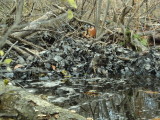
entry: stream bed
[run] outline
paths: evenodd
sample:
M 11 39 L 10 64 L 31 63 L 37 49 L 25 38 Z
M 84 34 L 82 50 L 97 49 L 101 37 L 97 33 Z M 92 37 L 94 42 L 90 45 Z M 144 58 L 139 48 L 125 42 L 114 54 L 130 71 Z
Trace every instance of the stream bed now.
M 93 44 L 86 39 L 81 40 L 65 37 L 65 38 L 55 41 L 48 50 L 39 52 L 38 56 L 34 56 L 24 57 L 13 53 L 8 57 L 13 59 L 13 62 L 9 65 L 12 70 L 8 71 L 8 65 L 2 64 L 0 68 L 1 74 L 0 78 L 4 79 L 6 78 L 11 80 L 15 85 L 19 86 L 32 93 L 39 95 L 41 98 L 64 108 L 70 109 L 87 118 L 92 118 L 96 120 L 155 120 L 160 119 L 160 84 L 159 80 L 160 76 L 160 47 L 152 47 L 146 51 L 133 51 L 132 49 L 126 48 L 118 44 L 113 44 L 107 45 L 96 43 Z
M 14 83 L 18 86 L 23 86 L 23 88 L 30 92 L 38 95 L 42 98 L 54 104 L 71 110 L 87 118 L 92 118 L 95 120 L 156 120 L 156 118 L 160 118 L 160 83 L 158 78 L 149 77 L 143 78 L 133 76 L 135 77 L 107 78 L 98 78 L 100 77 L 92 78 L 67 78 L 56 80 L 48 80 L 44 79 L 38 80 L 15 80 Z

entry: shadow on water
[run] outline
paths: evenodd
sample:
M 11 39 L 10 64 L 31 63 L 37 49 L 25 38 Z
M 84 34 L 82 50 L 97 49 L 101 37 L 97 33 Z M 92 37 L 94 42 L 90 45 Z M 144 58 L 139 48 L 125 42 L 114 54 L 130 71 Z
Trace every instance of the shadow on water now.
M 85 117 L 90 117 L 96 120 L 150 120 L 148 119 L 154 120 L 154 118 L 160 118 L 160 85 L 159 79 L 154 78 L 145 78 L 133 77 L 131 78 L 103 78 L 81 79 L 68 79 L 68 78 L 60 80 L 41 80 L 35 81 L 31 80 L 25 81 L 26 82 L 24 86 L 28 91 L 38 94 L 41 94 L 42 99 L 46 99 L 51 102 L 62 107 L 72 110 L 74 110 Z M 19 81 L 19 84 L 23 85 L 24 81 Z
M 84 116 L 89 116 L 95 118 L 93 119 L 102 120 L 138 120 L 136 119 L 144 120 L 152 118 L 159 115 L 160 111 L 160 104 L 158 100 L 160 96 L 155 92 L 149 91 L 145 91 L 139 88 L 135 88 L 137 89 L 131 89 L 115 92 L 105 92 L 101 95 L 99 97 L 93 98 L 94 97 L 91 98 L 87 101 L 76 107 L 71 107 L 71 109 L 76 108 L 80 111 L 78 112 Z

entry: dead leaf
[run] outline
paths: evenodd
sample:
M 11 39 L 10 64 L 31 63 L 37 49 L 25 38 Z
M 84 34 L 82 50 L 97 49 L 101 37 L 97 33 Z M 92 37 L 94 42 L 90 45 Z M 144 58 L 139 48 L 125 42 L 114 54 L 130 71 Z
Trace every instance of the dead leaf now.
M 88 29 L 88 35 L 93 38 L 94 37 L 96 37 L 96 31 L 95 27 L 92 27 Z
M 51 66 L 53 70 L 56 70 L 56 66 L 52 65 Z
M 25 67 L 23 65 L 19 64 L 18 64 L 13 68 L 15 69 Z
M 90 90 L 85 93 L 86 94 L 92 96 L 98 96 L 100 94 L 95 90 Z
M 70 110 L 70 112 L 75 113 L 77 112 L 74 110 Z
M 56 119 L 58 119 L 60 117 L 58 113 L 56 114 L 55 114 L 52 116 Z
M 87 31 L 84 31 L 83 33 L 83 37 L 89 38 L 87 36 Z

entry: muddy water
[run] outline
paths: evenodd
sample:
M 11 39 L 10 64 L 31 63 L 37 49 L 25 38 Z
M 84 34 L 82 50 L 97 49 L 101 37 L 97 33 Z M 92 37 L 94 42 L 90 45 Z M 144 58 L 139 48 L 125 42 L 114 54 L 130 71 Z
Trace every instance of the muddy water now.
M 160 118 L 160 80 L 155 78 L 145 78 L 134 77 L 130 78 L 126 78 L 114 79 L 103 78 L 81 79 L 70 79 L 66 78 L 58 80 L 45 80 L 47 79 L 35 80 L 15 81 L 19 84 L 29 91 L 39 95 L 43 98 L 55 104 L 68 109 L 73 110 L 85 117 L 90 117 L 96 120 L 150 120 L 148 119 L 154 120 L 154 118 Z

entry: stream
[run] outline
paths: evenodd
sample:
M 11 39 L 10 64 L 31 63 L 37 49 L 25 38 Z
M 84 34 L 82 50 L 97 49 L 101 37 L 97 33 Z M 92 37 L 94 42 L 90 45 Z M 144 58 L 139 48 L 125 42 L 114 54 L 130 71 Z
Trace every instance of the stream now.
M 95 120 L 156 120 L 156 118 L 160 118 L 160 83 L 158 78 L 148 77 L 144 78 L 133 76 L 135 77 L 107 78 L 98 78 L 100 77 L 94 78 L 67 78 L 56 80 L 48 80 L 42 77 L 40 80 L 16 80 L 14 81 L 17 86 L 23 86 L 26 90 L 30 92 L 38 95 L 42 98 L 54 104 L 71 110 L 87 118 L 92 118 Z

